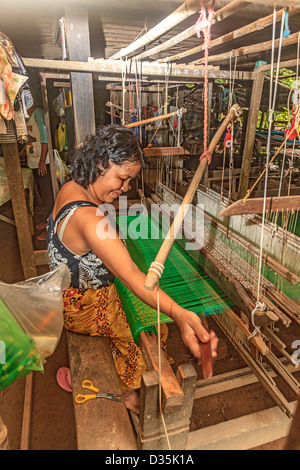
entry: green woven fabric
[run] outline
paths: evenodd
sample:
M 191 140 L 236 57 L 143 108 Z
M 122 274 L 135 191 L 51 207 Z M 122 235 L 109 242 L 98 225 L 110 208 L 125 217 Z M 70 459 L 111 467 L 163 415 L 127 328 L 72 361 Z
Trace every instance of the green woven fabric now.
M 159 282 L 160 288 L 164 291 L 176 302 L 185 309 L 191 310 L 198 314 L 210 315 L 222 312 L 233 304 L 219 288 L 204 272 L 192 258 L 175 242 L 166 261 L 163 274 Z M 123 234 L 129 253 L 142 272 L 147 274 L 149 266 L 154 260 L 164 238 L 161 227 L 151 220 L 147 214 L 142 216 L 122 216 L 117 219 L 121 235 Z M 154 331 L 157 320 L 157 311 L 147 306 L 122 284 L 120 280 L 116 278 L 115 283 L 135 341 L 137 344 L 140 333 L 144 331 Z M 166 323 L 172 320 L 165 315 L 161 314 L 160 323 Z M 138 228 L 143 238 L 135 239 L 133 230 Z M 144 217 L 143 221 L 140 217 Z

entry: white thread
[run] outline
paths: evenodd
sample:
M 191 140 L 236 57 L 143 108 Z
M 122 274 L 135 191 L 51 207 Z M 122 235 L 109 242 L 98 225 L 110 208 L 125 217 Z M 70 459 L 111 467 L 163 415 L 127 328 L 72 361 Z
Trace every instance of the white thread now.
M 167 429 L 162 409 L 162 404 L 161 406 L 162 401 L 161 396 L 161 350 L 160 341 L 161 337 L 160 324 L 160 312 L 159 291 L 159 283 L 157 283 L 157 322 L 158 344 L 158 351 L 159 381 L 159 405 L 161 417 L 168 446 L 169 450 L 171 450 Z
M 149 268 L 148 271 L 152 271 L 156 273 L 158 276 L 160 280 L 161 277 L 161 273 L 154 268 Z

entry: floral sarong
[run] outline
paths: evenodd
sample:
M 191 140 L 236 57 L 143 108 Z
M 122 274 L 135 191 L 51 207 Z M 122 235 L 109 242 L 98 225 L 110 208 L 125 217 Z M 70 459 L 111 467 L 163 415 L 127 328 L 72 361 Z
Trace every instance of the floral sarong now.
M 141 387 L 141 374 L 147 370 L 141 350 L 139 346 L 134 342 L 123 308 L 115 286 L 116 285 L 112 284 L 98 289 L 84 289 L 68 288 L 63 292 L 64 308 L 64 324 L 67 329 L 74 332 L 93 336 L 104 336 L 109 339 L 116 368 L 120 378 L 122 388 L 126 390 L 135 390 Z M 161 345 L 164 350 L 166 349 L 168 330 L 167 325 L 161 324 Z

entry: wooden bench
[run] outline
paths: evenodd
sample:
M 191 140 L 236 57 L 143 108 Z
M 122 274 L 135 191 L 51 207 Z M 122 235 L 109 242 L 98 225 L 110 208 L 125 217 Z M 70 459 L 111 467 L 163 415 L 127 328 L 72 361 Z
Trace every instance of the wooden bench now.
M 158 347 L 156 335 L 143 332 L 140 336 L 140 344 L 148 370 L 142 376 L 142 381 L 140 393 L 140 411 L 139 416 L 127 410 L 124 403 L 116 402 L 105 399 L 92 400 L 79 405 L 74 402 L 77 442 L 78 450 L 158 450 L 169 449 L 168 439 L 172 450 L 186 448 L 189 432 L 189 426 L 194 400 L 194 387 L 196 380 L 196 371 L 190 363 L 178 367 L 176 377 L 163 352 L 161 365 L 162 404 L 165 422 L 167 429 L 168 441 L 164 429 L 159 403 Z M 108 339 L 103 337 L 91 337 L 67 331 L 67 336 L 73 395 L 73 399 L 79 393 L 85 393 L 81 386 L 83 380 L 88 379 L 98 388 L 109 393 L 121 393 L 120 384 L 113 360 Z
M 82 404 L 74 404 L 75 418 L 78 450 L 137 450 L 136 439 L 128 411 L 123 402 L 118 402 L 105 399 L 94 399 Z M 108 339 L 104 337 L 93 337 L 79 334 L 68 331 L 67 336 L 72 386 L 73 400 L 78 393 L 93 393 L 81 388 L 81 384 L 86 379 L 91 381 L 95 387 L 104 392 L 122 394 L 120 384 L 114 364 Z

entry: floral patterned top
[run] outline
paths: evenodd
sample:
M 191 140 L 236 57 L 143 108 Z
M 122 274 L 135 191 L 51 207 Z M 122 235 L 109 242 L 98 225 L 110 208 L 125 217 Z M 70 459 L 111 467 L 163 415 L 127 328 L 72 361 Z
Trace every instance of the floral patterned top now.
M 47 235 L 46 242 L 50 261 L 49 264 L 51 270 L 58 266 L 59 264 L 64 263 L 69 267 L 71 275 L 71 287 L 79 289 L 98 289 L 104 286 L 108 286 L 114 282 L 114 274 L 108 270 L 101 260 L 91 251 L 83 255 L 78 255 L 70 251 L 61 241 L 57 233 L 57 226 L 71 211 L 73 212 L 80 207 L 87 206 L 91 206 L 98 207 L 97 204 L 86 201 L 75 201 L 65 205 L 59 212 L 53 222 L 53 213 L 50 214 L 47 224 Z

